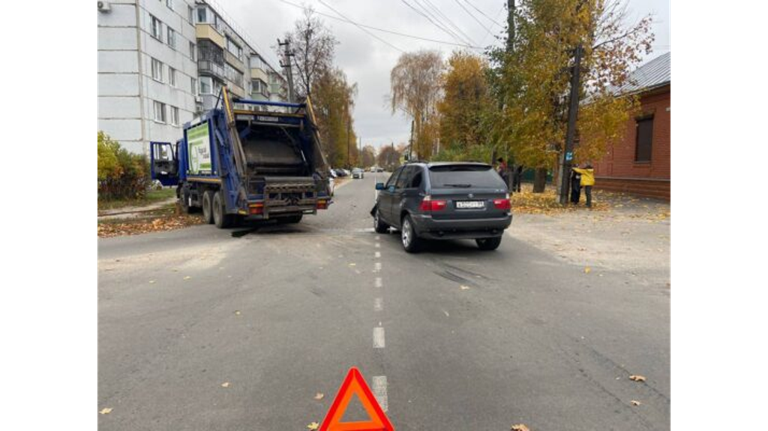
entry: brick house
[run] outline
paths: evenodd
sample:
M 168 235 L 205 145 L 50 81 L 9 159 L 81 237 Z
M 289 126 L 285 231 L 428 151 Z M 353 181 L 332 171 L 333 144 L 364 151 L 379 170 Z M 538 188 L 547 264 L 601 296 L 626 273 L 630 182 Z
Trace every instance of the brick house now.
M 671 187 L 671 133 L 671 70 L 670 63 L 671 53 L 666 53 L 650 61 L 632 72 L 629 83 L 617 90 L 620 94 L 638 94 L 641 107 L 640 111 L 628 120 L 623 138 L 619 141 L 608 145 L 606 157 L 594 164 L 596 180 L 595 189 L 624 192 L 640 196 L 669 200 Z

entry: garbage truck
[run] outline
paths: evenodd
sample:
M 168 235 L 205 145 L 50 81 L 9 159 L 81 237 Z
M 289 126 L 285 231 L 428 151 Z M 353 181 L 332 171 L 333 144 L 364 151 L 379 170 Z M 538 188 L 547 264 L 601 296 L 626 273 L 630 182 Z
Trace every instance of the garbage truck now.
M 323 154 L 312 106 L 309 98 L 303 103 L 290 103 L 252 100 L 232 96 L 224 86 L 214 108 L 183 126 L 183 136 L 175 142 L 150 142 L 150 162 L 151 176 L 165 186 L 175 186 L 179 204 L 185 213 L 202 212 L 203 220 L 220 228 L 228 228 L 246 219 L 257 220 L 275 220 L 282 223 L 299 223 L 303 216 L 327 209 L 332 202 L 328 184 L 328 167 Z

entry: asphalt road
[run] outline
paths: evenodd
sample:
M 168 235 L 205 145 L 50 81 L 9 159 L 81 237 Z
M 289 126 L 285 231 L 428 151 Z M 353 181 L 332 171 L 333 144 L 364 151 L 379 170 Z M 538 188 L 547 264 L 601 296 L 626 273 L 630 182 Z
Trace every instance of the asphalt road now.
M 641 284 L 624 272 L 597 268 L 602 276 L 585 276 L 583 267 L 570 264 L 531 243 L 516 239 L 514 221 L 497 252 L 481 252 L 469 241 L 435 243 L 417 256 L 404 253 L 397 234 L 376 235 L 370 227 L 375 174 L 339 187 L 331 209 L 298 225 L 226 230 L 200 226 L 169 232 L 99 240 L 99 409 L 112 408 L 111 414 L 99 415 L 100 430 L 305 430 L 308 423 L 322 420 L 350 366 L 358 366 L 380 400 L 397 430 L 509 430 L 512 424 L 523 423 L 533 430 L 668 430 L 670 413 L 670 364 L 669 289 Z M 365 419 L 359 408 L 348 412 L 347 419 Z M 631 374 L 645 375 L 646 382 L 629 381 Z

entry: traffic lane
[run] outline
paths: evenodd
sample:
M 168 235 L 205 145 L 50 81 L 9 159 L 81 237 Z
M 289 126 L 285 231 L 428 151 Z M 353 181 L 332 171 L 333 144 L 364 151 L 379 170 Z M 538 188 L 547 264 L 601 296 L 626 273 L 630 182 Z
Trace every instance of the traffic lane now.
M 209 248 L 182 249 L 139 254 L 100 262 L 99 309 L 99 406 L 112 406 L 114 412 L 99 418 L 104 429 L 293 429 L 303 429 L 311 420 L 321 421 L 331 397 L 349 367 L 358 365 L 369 378 L 384 372 L 371 346 L 371 332 L 376 323 L 371 313 L 374 259 L 371 234 L 350 229 L 351 234 L 300 224 L 253 231 L 241 237 L 216 235 Z M 351 204 L 373 194 L 362 179 L 340 189 L 337 209 L 348 209 L 350 219 L 364 224 L 368 209 Z M 325 401 L 313 399 L 317 391 L 327 394 Z
M 591 428 L 646 429 L 669 429 L 669 297 L 657 292 L 644 292 L 639 286 L 627 285 L 623 274 L 596 271 L 591 279 L 580 268 L 569 265 L 512 238 L 505 238 L 497 252 L 482 253 L 469 241 L 432 243 L 424 254 L 405 255 L 395 235 L 387 235 L 381 241 L 386 302 L 387 349 L 383 353 L 389 368 L 389 406 L 398 429 L 437 429 L 450 426 L 457 429 L 503 429 L 513 422 L 523 422 L 541 429 L 587 429 Z M 649 376 L 647 384 L 627 381 L 629 373 Z M 641 409 L 630 405 L 634 398 L 643 402 Z

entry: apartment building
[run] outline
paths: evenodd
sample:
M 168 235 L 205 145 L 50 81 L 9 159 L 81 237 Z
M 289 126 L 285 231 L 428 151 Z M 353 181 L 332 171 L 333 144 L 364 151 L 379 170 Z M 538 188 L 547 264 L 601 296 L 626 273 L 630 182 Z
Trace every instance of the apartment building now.
M 220 6 L 201 0 L 116 0 L 98 2 L 98 127 L 133 152 L 147 152 L 151 141 L 173 142 L 181 138 L 183 124 L 214 106 L 221 87 L 225 84 L 235 96 L 281 101 L 286 99 L 285 78 L 257 52 L 232 19 L 225 19 L 226 14 Z

